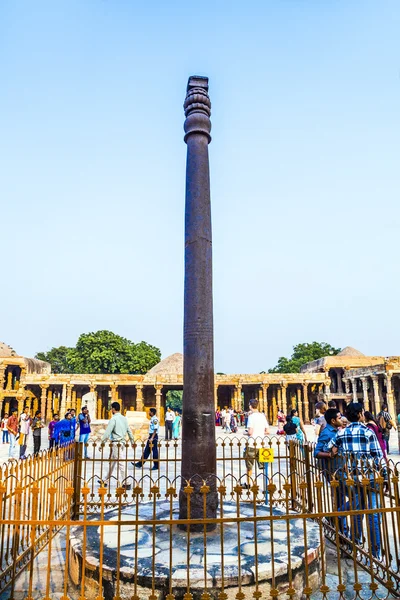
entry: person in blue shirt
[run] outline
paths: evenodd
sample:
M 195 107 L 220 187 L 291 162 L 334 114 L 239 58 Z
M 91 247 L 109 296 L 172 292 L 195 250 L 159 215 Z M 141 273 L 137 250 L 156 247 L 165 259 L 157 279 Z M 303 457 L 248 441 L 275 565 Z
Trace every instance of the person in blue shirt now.
M 64 447 L 72 442 L 74 438 L 72 434 L 71 421 L 71 413 L 67 412 L 64 418 L 56 423 L 54 430 L 54 438 L 56 441 L 56 445 L 60 447 Z
M 87 407 L 83 407 L 81 412 L 78 417 L 79 427 L 79 442 L 83 444 L 84 452 L 84 458 L 87 458 L 88 454 L 88 450 L 87 445 L 89 438 L 91 430 L 90 423 L 91 421 L 88 409 Z

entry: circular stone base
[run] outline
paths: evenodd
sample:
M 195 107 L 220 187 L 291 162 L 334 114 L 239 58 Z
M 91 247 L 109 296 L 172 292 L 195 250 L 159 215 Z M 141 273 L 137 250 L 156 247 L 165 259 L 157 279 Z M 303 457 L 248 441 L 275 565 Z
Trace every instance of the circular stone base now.
M 242 590 L 250 599 L 258 581 L 258 590 L 268 597 L 274 574 L 276 587 L 283 598 L 289 587 L 289 567 L 287 522 L 283 520 L 273 522 L 273 539 L 274 573 L 271 558 L 271 530 L 269 521 L 257 522 L 257 546 L 255 542 L 255 527 L 253 521 L 244 521 L 240 523 L 225 523 L 206 535 L 206 556 L 204 552 L 204 533 L 188 533 L 161 522 L 170 518 L 169 502 L 159 502 L 157 506 L 157 518 L 159 525 L 140 525 L 137 533 L 134 525 L 120 525 L 120 598 L 131 598 L 134 594 L 135 560 L 137 567 L 137 595 L 147 600 L 153 583 L 157 597 L 161 600 L 170 592 L 170 580 L 175 598 L 181 598 L 187 590 L 187 574 L 189 568 L 190 592 L 197 598 L 205 591 L 216 598 L 223 584 L 229 599 L 234 598 L 240 586 L 247 586 Z M 308 569 L 308 586 L 315 590 L 319 585 L 319 563 L 320 559 L 319 528 L 312 520 L 307 520 L 307 549 L 305 553 L 303 521 L 294 514 L 290 522 L 290 561 L 292 586 L 296 591 L 295 599 L 301 599 L 303 589 L 306 585 L 305 568 L 306 562 Z M 84 563 L 87 587 L 85 594 L 88 599 L 99 595 L 99 564 L 100 527 L 90 526 L 86 528 L 86 549 L 84 561 L 82 555 L 82 527 L 75 527 L 71 532 L 69 552 L 70 577 L 75 585 L 80 585 Z M 108 525 L 103 527 L 103 593 L 106 600 L 115 596 L 116 584 L 118 525 Z M 153 519 L 153 503 L 144 503 L 139 506 L 139 520 Z M 235 502 L 224 502 L 224 519 L 237 517 Z M 124 507 L 120 521 L 134 521 L 136 507 Z M 253 504 L 242 502 L 240 506 L 240 517 L 253 517 Z M 112 522 L 118 520 L 118 511 L 114 509 L 106 512 L 105 519 Z M 257 515 L 261 517 L 270 515 L 269 507 L 257 505 Z M 178 504 L 174 503 L 173 516 L 178 518 Z M 281 516 L 283 512 L 274 507 L 273 516 Z M 172 559 L 170 555 L 170 536 L 172 532 Z M 240 553 L 240 570 L 237 564 Z M 222 574 L 222 552 L 224 565 Z

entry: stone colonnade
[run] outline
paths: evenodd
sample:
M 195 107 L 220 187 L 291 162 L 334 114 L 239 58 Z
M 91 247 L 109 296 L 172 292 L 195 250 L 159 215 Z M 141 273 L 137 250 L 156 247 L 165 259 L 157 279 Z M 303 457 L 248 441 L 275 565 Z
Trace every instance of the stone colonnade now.
M 394 377 L 400 378 L 400 374 L 395 374 L 389 371 L 381 373 L 368 373 L 356 375 L 350 370 L 348 376 L 343 378 L 346 394 L 350 395 L 353 401 L 363 402 L 365 409 L 369 410 L 376 415 L 380 412 L 383 403 L 386 402 L 388 406 L 388 411 L 394 418 L 396 414 L 396 405 L 393 386 L 394 381 Z

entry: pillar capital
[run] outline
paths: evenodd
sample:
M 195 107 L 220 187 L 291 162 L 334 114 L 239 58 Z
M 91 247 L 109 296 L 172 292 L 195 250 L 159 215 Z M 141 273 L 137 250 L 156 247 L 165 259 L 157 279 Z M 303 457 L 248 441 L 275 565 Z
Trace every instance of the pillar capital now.
M 209 143 L 211 139 L 210 133 L 211 129 L 210 114 L 211 116 L 211 103 L 208 94 L 208 78 L 195 76 L 189 79 L 187 87 L 187 94 L 184 103 L 184 108 L 186 119 L 184 125 L 185 134 L 184 139 L 187 144 L 190 134 L 201 134 L 207 137 Z
M 155 384 L 154 387 L 156 391 L 156 395 L 157 393 L 161 393 L 161 391 L 163 388 L 164 387 L 163 384 Z
M 268 383 L 263 383 L 262 382 L 261 387 L 263 390 L 268 390 L 270 384 Z
M 142 390 L 143 390 L 144 385 L 142 384 L 136 384 L 135 386 L 137 391 Z M 115 387 L 119 387 L 115 384 L 113 384 L 117 386 Z
M 40 384 L 40 387 L 42 391 L 42 395 L 43 393 L 45 394 L 47 389 L 49 388 L 49 384 Z
M 98 384 L 90 383 L 89 388 L 90 386 L 90 392 L 92 393 L 96 391 L 97 385 Z

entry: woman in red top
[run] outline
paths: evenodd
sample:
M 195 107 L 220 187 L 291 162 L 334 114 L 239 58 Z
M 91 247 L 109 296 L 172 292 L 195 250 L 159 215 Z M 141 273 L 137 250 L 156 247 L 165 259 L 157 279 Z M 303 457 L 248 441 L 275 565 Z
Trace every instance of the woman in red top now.
M 375 433 L 384 456 L 387 460 L 386 448 L 386 444 L 382 434 L 382 430 L 374 418 L 370 411 L 365 411 L 364 414 L 365 422 L 368 428 Z

